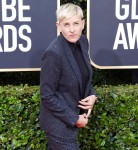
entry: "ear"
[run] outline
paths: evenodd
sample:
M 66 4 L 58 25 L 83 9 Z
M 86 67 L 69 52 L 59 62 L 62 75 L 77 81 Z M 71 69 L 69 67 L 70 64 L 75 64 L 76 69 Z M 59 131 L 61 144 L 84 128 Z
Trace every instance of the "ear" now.
M 60 32 L 61 31 L 59 22 L 57 20 L 56 24 L 57 28 L 59 31 Z
M 82 29 L 84 29 L 85 24 L 85 20 L 83 18 L 82 23 Z

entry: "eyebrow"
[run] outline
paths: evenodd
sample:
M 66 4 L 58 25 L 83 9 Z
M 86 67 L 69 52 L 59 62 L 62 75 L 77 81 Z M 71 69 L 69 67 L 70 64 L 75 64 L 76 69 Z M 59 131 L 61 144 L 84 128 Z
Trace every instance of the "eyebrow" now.
M 79 23 L 81 21 L 75 21 L 72 23 Z M 62 23 L 65 24 L 71 24 L 68 22 L 64 22 L 66 23 Z
M 68 21 L 67 23 L 63 23 L 63 25 L 69 24 Z

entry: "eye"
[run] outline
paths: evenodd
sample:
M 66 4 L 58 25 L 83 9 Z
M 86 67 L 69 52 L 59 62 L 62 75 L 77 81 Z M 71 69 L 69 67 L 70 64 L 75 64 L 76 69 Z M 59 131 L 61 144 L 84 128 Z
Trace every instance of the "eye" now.
M 69 26 L 69 24 L 67 23 L 65 23 L 64 26 Z
M 77 22 L 75 22 L 74 25 L 79 25 L 79 23 Z

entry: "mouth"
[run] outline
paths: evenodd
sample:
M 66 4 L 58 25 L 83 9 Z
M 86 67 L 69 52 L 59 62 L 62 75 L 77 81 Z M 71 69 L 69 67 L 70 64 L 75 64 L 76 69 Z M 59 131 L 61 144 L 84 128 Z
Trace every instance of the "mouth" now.
M 68 36 L 72 37 L 75 37 L 77 35 L 75 34 L 71 35 Z

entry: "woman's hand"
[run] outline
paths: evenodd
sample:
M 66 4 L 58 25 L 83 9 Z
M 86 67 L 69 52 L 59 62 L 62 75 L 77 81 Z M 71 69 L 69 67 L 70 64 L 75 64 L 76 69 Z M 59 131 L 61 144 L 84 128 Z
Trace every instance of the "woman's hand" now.
M 88 122 L 88 118 L 86 116 L 88 115 L 85 114 L 81 114 L 83 115 L 79 115 L 79 119 L 77 121 L 75 125 L 79 128 L 82 128 L 86 126 Z
M 97 97 L 94 95 L 90 95 L 92 96 L 89 96 L 85 98 L 78 102 L 81 103 L 77 106 L 83 109 L 88 110 L 88 112 L 86 116 L 86 118 L 88 118 L 90 114 L 94 104 L 96 101 Z

